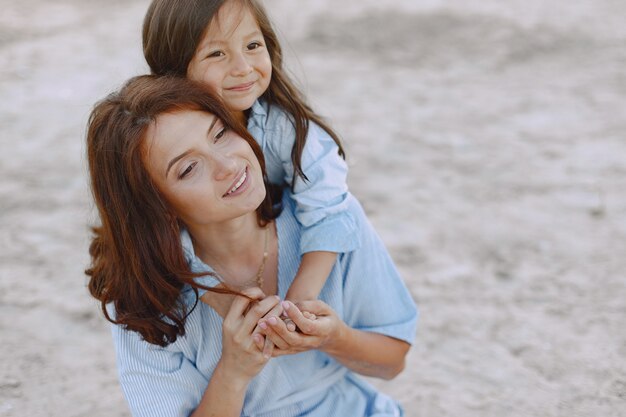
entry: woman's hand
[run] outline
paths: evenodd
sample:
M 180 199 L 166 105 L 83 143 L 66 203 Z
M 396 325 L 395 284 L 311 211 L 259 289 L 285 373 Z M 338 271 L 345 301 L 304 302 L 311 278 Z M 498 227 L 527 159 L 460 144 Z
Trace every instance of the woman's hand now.
M 298 327 L 298 332 L 290 331 L 285 321 L 275 315 L 269 315 L 259 320 L 258 324 L 262 331 L 276 346 L 273 352 L 273 356 L 281 356 L 316 349 L 324 351 L 331 349 L 340 339 L 347 326 L 336 314 L 332 308 L 320 300 L 302 301 L 297 306 L 287 300 L 282 303 L 285 315 Z M 262 349 L 262 343 L 255 342 L 258 348 Z
M 243 291 L 244 294 L 259 301 L 255 303 L 244 297 L 240 296 L 235 297 L 224 319 L 222 330 L 222 355 L 219 365 L 221 371 L 234 381 L 239 381 L 247 383 L 260 372 L 271 356 L 271 348 L 269 354 L 263 355 L 263 349 L 264 337 L 258 332 L 254 331 L 258 321 L 274 308 L 280 301 L 277 296 L 265 297 L 260 288 L 251 288 Z M 260 344 L 261 348 L 256 347 Z

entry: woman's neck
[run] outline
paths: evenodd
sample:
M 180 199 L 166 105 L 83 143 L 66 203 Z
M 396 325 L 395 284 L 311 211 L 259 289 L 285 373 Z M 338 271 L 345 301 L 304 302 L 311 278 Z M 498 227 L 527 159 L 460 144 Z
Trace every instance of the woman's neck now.
M 225 282 L 234 285 L 242 284 L 255 275 L 263 261 L 267 236 L 266 228 L 259 227 L 255 211 L 248 215 L 222 223 L 203 228 L 197 227 L 189 230 L 193 243 L 196 255 L 215 270 Z

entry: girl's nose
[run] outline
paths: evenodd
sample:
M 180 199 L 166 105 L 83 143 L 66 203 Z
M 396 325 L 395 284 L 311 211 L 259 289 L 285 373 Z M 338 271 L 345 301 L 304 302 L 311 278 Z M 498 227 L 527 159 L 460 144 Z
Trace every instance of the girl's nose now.
M 227 154 L 216 152 L 212 156 L 214 168 L 213 171 L 213 176 L 215 180 L 220 181 L 230 178 L 237 173 L 237 165 L 234 158 Z
M 232 66 L 231 71 L 233 76 L 244 76 L 252 71 L 252 67 L 243 53 L 240 53 L 233 56 L 232 62 Z

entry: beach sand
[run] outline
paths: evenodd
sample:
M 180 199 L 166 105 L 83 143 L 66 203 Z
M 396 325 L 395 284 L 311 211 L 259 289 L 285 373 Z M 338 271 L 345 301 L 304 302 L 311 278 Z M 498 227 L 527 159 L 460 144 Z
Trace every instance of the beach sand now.
M 554 1 L 482 0 L 471 5 L 464 1 L 266 0 L 286 45 L 287 62 L 315 107 L 340 132 L 348 152 L 351 191 L 359 198 L 397 263 L 421 311 L 419 331 L 403 374 L 393 381 L 371 381 L 404 404 L 407 417 L 456 416 L 604 416 L 626 416 L 626 18 L 626 3 L 615 0 Z M 84 137 L 86 120 L 92 104 L 131 76 L 147 71 L 141 54 L 140 29 L 148 1 L 0 0 L 0 352 L 0 416 L 129 416 L 117 379 L 110 329 L 85 288 L 89 226 L 96 222 L 85 172 Z

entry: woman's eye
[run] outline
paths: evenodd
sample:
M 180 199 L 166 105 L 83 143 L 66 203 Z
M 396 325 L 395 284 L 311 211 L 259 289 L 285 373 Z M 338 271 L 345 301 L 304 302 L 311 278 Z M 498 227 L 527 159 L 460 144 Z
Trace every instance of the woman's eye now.
M 191 163 L 179 176 L 179 179 L 183 179 L 188 175 L 189 175 L 195 166 L 197 162 L 193 162 L 195 163 Z
M 216 142 L 222 138 L 225 134 L 227 130 L 227 128 L 222 128 L 214 137 Z
M 251 43 L 247 45 L 248 50 L 253 50 L 258 48 L 262 46 L 263 45 L 259 42 L 255 41 L 256 42 L 251 42 Z

